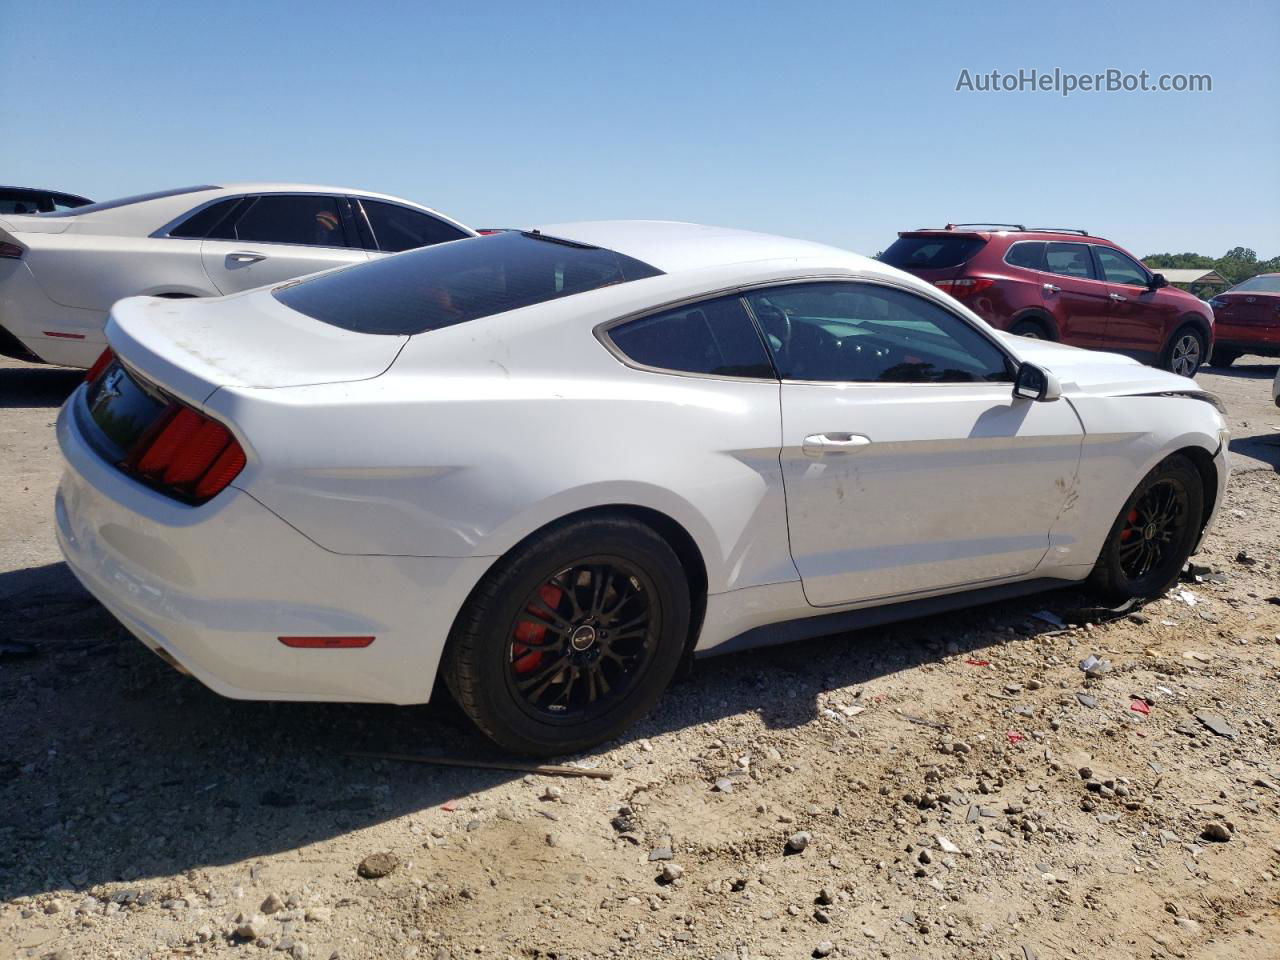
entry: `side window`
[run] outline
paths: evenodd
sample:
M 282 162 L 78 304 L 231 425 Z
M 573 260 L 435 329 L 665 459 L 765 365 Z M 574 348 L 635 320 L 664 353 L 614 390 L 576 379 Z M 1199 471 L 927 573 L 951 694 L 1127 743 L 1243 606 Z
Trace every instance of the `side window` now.
M 1045 256 L 1046 264 L 1045 269 L 1050 272 L 1065 276 L 1091 279 L 1095 279 L 1091 256 L 1087 245 L 1079 243 L 1062 243 L 1048 242 L 1046 246 Z
M 462 231 L 429 215 L 390 203 L 360 199 L 374 233 L 378 250 L 389 252 L 397 252 L 454 240 L 467 236 Z
M 1148 272 L 1129 257 L 1111 248 L 1095 245 L 1094 250 L 1097 256 L 1104 276 L 1107 281 L 1113 283 L 1145 286 L 1148 282 Z
M 764 332 L 778 372 L 784 379 L 844 382 L 893 383 L 1002 382 L 1011 380 L 1010 366 L 1003 353 L 965 320 L 919 295 L 895 288 L 863 283 L 814 283 L 782 286 L 748 294 L 747 299 Z
M 1032 241 L 1015 242 L 1005 254 L 1005 262 L 1012 266 L 1036 270 L 1045 270 L 1044 259 L 1045 243 Z
M 193 214 L 177 226 L 170 230 L 168 236 L 176 238 L 193 238 L 198 239 L 212 236 L 212 232 L 221 222 L 238 202 L 240 198 L 228 198 L 212 204 Z
M 754 325 L 738 297 L 724 297 L 634 320 L 610 329 L 606 334 L 620 352 L 636 363 L 667 370 L 697 374 L 774 379 L 768 356 Z
M 336 199 L 332 197 L 303 195 L 265 195 L 257 198 L 239 218 L 235 225 L 235 240 L 250 242 L 275 243 L 328 247 L 347 247 Z

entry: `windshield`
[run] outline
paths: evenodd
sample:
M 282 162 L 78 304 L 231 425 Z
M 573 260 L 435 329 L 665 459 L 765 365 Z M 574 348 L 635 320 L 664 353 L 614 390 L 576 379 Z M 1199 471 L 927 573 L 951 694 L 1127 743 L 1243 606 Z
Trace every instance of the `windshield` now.
M 309 278 L 278 288 L 273 294 L 281 303 L 316 320 L 355 332 L 389 335 L 416 334 L 616 284 L 661 275 L 660 269 L 610 250 L 570 242 L 533 233 L 509 232 L 434 245 Z

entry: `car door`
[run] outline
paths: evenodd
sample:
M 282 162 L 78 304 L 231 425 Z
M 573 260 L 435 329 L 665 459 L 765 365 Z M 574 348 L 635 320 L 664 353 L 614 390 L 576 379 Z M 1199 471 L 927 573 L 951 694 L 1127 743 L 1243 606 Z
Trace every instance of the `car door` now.
M 1070 495 L 1080 456 L 1083 431 L 1069 403 L 1014 399 L 1011 384 L 1015 363 L 985 330 L 934 301 L 906 289 L 879 283 L 827 281 L 787 284 L 749 292 L 746 299 L 766 335 L 780 377 L 783 433 L 781 457 L 791 552 L 809 603 L 824 606 L 877 600 L 1022 576 L 1034 570 L 1048 551 L 1050 528 Z
M 1087 244 L 1071 242 L 1047 242 L 1045 246 L 1045 271 L 1054 275 L 1043 279 L 1042 290 L 1045 306 L 1057 322 L 1059 338 L 1063 343 L 1086 348 L 1101 348 L 1105 346 L 1110 307 L 1107 284 L 1101 280 Z
M 1177 307 L 1149 285 L 1151 274 L 1142 265 L 1118 250 L 1101 245 L 1091 245 L 1099 272 L 1107 283 L 1110 302 L 1106 338 L 1108 348 L 1136 355 L 1149 361 L 1158 355 L 1178 318 Z
M 299 194 L 267 194 L 245 198 L 231 215 L 213 227 L 201 246 L 201 260 L 211 281 L 222 294 L 230 294 L 339 266 L 367 261 L 368 255 L 343 221 L 345 198 L 325 195 Z

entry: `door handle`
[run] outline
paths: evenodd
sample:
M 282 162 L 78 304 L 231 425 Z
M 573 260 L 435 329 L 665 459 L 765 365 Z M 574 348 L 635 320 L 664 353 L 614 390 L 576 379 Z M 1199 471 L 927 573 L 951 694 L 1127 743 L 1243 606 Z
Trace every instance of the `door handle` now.
M 1109 298 L 1114 301 L 1121 302 L 1128 300 L 1125 296 L 1115 293 L 1109 293 Z
M 246 251 L 235 251 L 227 254 L 226 258 L 229 262 L 244 264 L 249 264 L 265 260 L 267 256 L 259 253 Z
M 1045 283 L 1042 288 L 1045 293 L 1059 293 L 1062 289 L 1057 285 Z
M 820 457 L 827 453 L 851 452 L 859 448 L 869 445 L 872 441 L 867 436 L 843 432 L 834 432 L 830 433 L 808 435 L 804 438 L 802 449 L 806 456 Z

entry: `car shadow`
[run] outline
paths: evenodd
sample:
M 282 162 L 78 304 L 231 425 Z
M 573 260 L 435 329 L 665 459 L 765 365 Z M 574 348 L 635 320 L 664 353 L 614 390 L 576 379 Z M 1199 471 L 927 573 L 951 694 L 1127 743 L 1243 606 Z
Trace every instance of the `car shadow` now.
M 1241 437 L 1235 437 L 1230 440 L 1228 448 L 1232 454 L 1253 459 L 1269 465 L 1280 473 L 1280 433 Z
M 1278 364 L 1275 360 L 1263 359 L 1262 363 L 1245 363 L 1239 360 L 1229 367 L 1222 367 L 1209 365 L 1202 368 L 1203 372 L 1230 378 L 1246 380 L 1255 380 L 1264 379 L 1269 381 L 1276 375 Z
M 0 409 L 48 407 L 58 408 L 84 379 L 84 371 L 69 368 L 28 364 L 13 366 L 7 364 L 0 367 Z
M 173 670 L 129 636 L 78 584 L 63 564 L 0 574 L 0 810 L 0 899 L 121 882 L 145 889 L 149 879 L 264 857 L 453 802 L 466 812 L 466 797 L 515 779 L 524 773 L 378 761 L 348 756 L 351 751 L 404 752 L 472 759 L 511 760 L 483 739 L 445 695 L 424 706 L 245 702 L 225 699 Z M 1085 595 L 1069 590 L 893 625 L 699 661 L 615 747 L 734 715 L 757 713 L 769 728 L 795 728 L 816 718 L 821 695 L 962 653 L 997 661 L 1001 644 L 1011 637 L 1055 629 L 1030 615 L 1048 608 L 1069 621 Z M 920 721 L 945 727 L 945 716 Z

